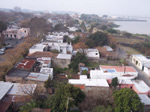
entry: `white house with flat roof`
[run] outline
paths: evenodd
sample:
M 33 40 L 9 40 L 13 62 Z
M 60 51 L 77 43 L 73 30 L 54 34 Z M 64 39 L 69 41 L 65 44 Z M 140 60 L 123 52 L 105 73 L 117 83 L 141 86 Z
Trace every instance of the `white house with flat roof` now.
M 150 59 L 149 59 L 144 56 L 140 54 L 135 54 L 131 56 L 131 59 L 132 63 L 136 65 L 139 69 L 143 70 L 144 68 L 144 64 L 149 63 L 150 63 Z
M 100 57 L 99 51 L 96 49 L 85 49 L 85 52 L 88 59 L 99 59 Z
M 150 87 L 142 80 L 134 80 L 132 81 L 134 85 L 133 88 L 133 90 L 138 94 L 144 94 L 149 95 L 150 91 Z
M 118 77 L 118 79 L 133 79 L 137 77 L 138 76 L 138 72 L 131 66 L 110 66 L 100 65 L 99 69 L 94 70 L 90 70 L 90 75 L 91 79 L 112 79 L 116 77 Z
M 64 59 L 71 60 L 72 56 L 71 54 L 65 54 L 59 53 L 57 57 L 57 59 Z
M 43 52 L 45 47 L 47 46 L 41 43 L 39 43 L 34 45 L 29 49 L 29 54 L 32 54 L 36 52 Z
M 112 52 L 114 50 L 109 46 L 104 46 L 103 45 L 104 49 L 105 47 L 108 52 Z
M 84 85 L 86 88 L 86 86 L 91 87 L 109 87 L 109 86 L 106 79 L 69 79 L 69 83 L 73 85 Z
M 1 87 L 0 92 L 0 100 L 2 100 L 6 95 L 13 96 L 24 96 L 29 95 L 29 93 L 33 94 L 35 90 L 37 85 L 35 84 L 24 84 L 16 83 L 6 82 L 0 81 L 0 89 Z
M 137 67 L 148 75 L 150 76 L 150 59 L 149 59 L 146 57 L 140 54 L 135 54 L 131 56 L 131 60 L 133 64 L 137 66 Z

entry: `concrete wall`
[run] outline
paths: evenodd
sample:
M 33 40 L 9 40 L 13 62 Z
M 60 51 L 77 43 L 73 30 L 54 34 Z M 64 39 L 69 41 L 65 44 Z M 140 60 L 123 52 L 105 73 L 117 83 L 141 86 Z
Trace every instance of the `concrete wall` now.
M 54 67 L 67 68 L 68 68 L 69 63 L 70 65 L 71 60 L 65 59 L 52 59 L 52 63 Z
M 23 82 L 23 78 L 21 77 L 13 77 L 6 75 L 5 76 L 5 80 L 8 82 L 12 82 L 19 83 Z
M 142 62 L 135 57 L 133 56 L 131 60 L 133 64 L 135 64 L 138 68 L 142 70 L 142 66 L 143 66 Z
M 146 67 L 144 67 L 144 72 L 148 75 L 150 76 L 150 69 L 149 69 Z

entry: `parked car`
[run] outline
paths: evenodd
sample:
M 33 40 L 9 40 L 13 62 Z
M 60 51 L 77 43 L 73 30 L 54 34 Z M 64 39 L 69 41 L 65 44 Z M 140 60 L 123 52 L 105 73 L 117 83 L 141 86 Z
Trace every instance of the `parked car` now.
M 6 49 L 13 48 L 13 46 L 12 45 L 8 45 L 7 44 Z
M 5 52 L 6 48 L 4 47 L 0 49 L 0 52 Z
M 1 51 L 0 50 L 0 55 L 3 55 L 5 53 Z

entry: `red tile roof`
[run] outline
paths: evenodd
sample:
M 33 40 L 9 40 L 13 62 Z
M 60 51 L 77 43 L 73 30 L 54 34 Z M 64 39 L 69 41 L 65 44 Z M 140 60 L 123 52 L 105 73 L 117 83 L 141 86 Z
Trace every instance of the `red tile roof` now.
M 16 68 L 26 70 L 31 70 L 34 65 L 36 62 L 36 60 L 34 59 L 23 59 L 17 66 Z
M 74 85 L 72 86 L 77 87 L 81 89 L 81 90 L 85 89 L 85 85 Z
M 100 68 L 105 69 L 114 69 L 118 72 L 125 72 L 123 71 L 128 72 L 137 72 L 133 67 L 129 66 L 124 66 L 126 67 L 120 66 L 110 66 L 100 65 Z

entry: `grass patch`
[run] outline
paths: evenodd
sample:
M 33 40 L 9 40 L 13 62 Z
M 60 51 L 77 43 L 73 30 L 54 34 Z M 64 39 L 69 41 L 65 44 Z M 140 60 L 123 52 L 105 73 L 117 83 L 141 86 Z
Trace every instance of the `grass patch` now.
M 95 62 L 89 62 L 88 67 L 94 68 L 98 68 L 100 64 L 101 63 Z
M 144 40 L 135 39 L 129 38 L 127 38 L 115 37 L 116 41 L 122 43 L 132 44 L 136 44 L 144 42 Z
M 119 45 L 120 49 L 121 48 L 126 52 L 131 55 L 132 54 L 141 54 L 141 53 L 133 48 L 124 46 L 123 45 Z

